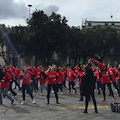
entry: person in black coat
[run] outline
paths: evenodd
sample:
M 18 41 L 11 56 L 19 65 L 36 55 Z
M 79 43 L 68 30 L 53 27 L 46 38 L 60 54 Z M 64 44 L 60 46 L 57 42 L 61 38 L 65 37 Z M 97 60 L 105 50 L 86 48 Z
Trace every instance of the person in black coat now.
M 94 92 L 96 79 L 94 75 L 94 72 L 92 71 L 91 64 L 88 64 L 85 69 L 85 72 L 82 77 L 81 85 L 80 90 L 85 97 L 85 108 L 84 113 L 87 113 L 88 105 L 88 104 L 90 97 L 92 98 L 94 105 L 95 109 L 95 113 L 98 113 L 97 108 L 96 99 L 95 101 L 95 96 Z

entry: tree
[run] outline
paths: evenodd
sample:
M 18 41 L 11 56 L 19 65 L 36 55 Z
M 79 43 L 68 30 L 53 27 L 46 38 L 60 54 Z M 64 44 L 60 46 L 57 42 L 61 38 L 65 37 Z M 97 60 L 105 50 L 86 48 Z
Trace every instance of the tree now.
M 4 60 L 6 64 L 9 64 L 9 61 L 6 56 L 7 55 L 7 51 L 5 50 L 6 46 L 8 46 L 7 42 L 6 41 L 7 35 L 5 29 L 6 31 L 6 26 L 4 25 L 0 25 L 0 55 Z
M 48 30 L 48 26 L 49 20 L 47 15 L 42 11 L 35 11 L 32 15 L 32 17 L 28 22 L 30 30 L 30 32 L 28 48 L 30 48 L 29 50 L 31 54 L 31 56 L 35 56 L 36 63 L 37 65 L 38 61 L 39 59 L 43 64 L 45 60 L 45 59 L 49 57 L 49 55 L 51 52 L 49 48 L 49 41 Z
M 117 44 L 117 31 L 115 29 L 108 27 L 101 27 L 100 26 L 90 29 L 85 29 L 84 31 L 85 43 L 87 46 L 85 47 L 89 49 L 89 56 L 95 57 L 96 58 L 102 62 L 104 58 L 108 53 L 109 55 L 109 51 L 112 49 L 114 49 Z

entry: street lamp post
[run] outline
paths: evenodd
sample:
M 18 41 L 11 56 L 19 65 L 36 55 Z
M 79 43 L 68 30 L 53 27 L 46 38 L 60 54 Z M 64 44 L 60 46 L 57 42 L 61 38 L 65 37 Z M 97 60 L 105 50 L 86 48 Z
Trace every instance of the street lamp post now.
M 29 21 L 30 19 L 31 9 L 32 5 L 28 5 L 29 9 Z
M 32 5 L 29 4 L 28 6 L 29 8 L 29 15 L 28 22 L 30 20 L 31 14 L 31 9 Z M 29 58 L 29 50 L 27 50 L 27 55 L 28 53 L 27 57 L 26 62 L 28 65 L 30 61 Z M 28 34 L 28 39 L 30 39 L 30 25 L 28 25 L 29 32 L 28 30 L 29 34 L 28 32 L 29 36 Z

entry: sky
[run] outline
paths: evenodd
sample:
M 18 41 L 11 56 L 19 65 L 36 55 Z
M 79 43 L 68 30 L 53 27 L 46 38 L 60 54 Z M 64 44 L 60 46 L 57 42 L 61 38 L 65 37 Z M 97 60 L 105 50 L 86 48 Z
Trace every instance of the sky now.
M 31 9 L 31 13 L 35 11 L 36 9 L 39 10 L 43 10 L 48 16 L 51 15 L 52 12 L 55 12 L 61 15 L 66 17 L 68 21 L 68 25 L 73 26 L 81 26 L 82 21 L 86 19 L 89 20 L 110 20 L 115 21 L 115 20 L 119 21 L 120 19 L 120 0 L 0 0 L 0 24 L 4 24 L 7 26 L 26 25 L 26 19 L 29 18 L 29 10 L 28 6 L 29 4 L 32 5 Z M 113 18 L 110 17 L 112 14 Z

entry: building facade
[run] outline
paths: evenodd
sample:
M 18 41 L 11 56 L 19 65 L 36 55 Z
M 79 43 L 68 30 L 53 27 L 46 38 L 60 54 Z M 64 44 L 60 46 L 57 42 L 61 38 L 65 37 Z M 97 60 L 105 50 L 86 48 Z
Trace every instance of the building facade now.
M 108 26 L 114 28 L 118 30 L 120 30 L 120 21 L 89 21 L 85 20 L 84 22 L 83 20 L 82 27 L 83 28 L 92 28 L 98 26 Z

